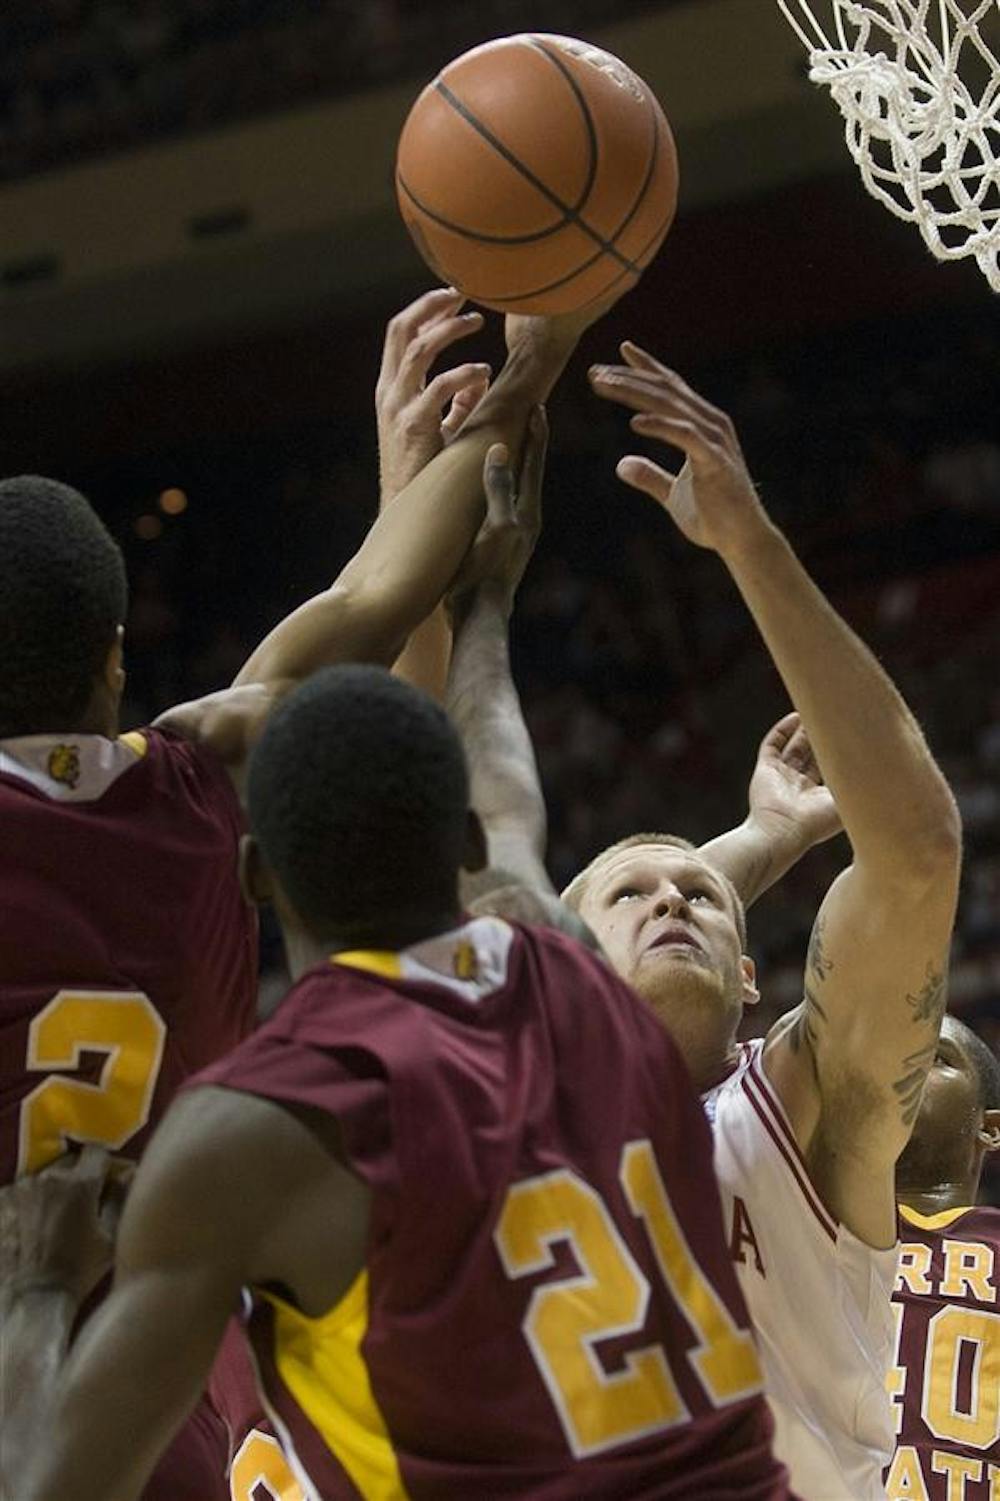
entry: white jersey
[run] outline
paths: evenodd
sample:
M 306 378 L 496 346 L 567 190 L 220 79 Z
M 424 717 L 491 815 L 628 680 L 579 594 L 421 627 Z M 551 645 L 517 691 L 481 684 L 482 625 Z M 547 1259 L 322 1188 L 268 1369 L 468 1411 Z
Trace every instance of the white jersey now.
M 890 1299 L 897 1267 L 897 1250 L 873 1250 L 832 1219 L 812 1186 L 784 1110 L 762 1071 L 763 1039 L 741 1045 L 741 1061 L 731 1075 L 702 1097 L 715 1135 L 715 1161 L 730 1247 L 758 1339 L 767 1393 L 776 1419 L 775 1452 L 789 1468 L 793 1491 L 804 1501 L 875 1501 L 886 1496 L 881 1478 L 895 1441 L 886 1381 L 892 1357 L 894 1329 Z

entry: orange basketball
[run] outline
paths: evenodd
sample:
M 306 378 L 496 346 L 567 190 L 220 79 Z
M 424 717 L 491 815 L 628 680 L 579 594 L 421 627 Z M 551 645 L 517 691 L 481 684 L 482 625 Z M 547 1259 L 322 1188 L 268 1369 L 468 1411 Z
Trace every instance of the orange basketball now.
M 478 303 L 503 311 L 547 314 L 570 311 L 634 284 L 657 252 L 677 208 L 678 166 L 672 133 L 660 105 L 646 84 L 617 58 L 585 42 L 550 34 L 523 34 L 491 41 L 454 59 L 418 97 L 400 135 L 395 182 L 402 216 L 419 252 L 434 272 Z

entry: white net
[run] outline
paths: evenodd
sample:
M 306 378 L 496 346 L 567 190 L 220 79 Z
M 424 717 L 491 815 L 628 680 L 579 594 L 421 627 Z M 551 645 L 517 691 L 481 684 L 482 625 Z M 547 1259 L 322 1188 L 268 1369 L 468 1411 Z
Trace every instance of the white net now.
M 846 121 L 847 143 L 869 192 L 900 218 L 917 223 L 931 252 L 941 260 L 974 257 L 995 292 L 1000 287 L 1000 0 L 784 0 L 777 3 L 809 52 L 811 81 L 829 88 Z

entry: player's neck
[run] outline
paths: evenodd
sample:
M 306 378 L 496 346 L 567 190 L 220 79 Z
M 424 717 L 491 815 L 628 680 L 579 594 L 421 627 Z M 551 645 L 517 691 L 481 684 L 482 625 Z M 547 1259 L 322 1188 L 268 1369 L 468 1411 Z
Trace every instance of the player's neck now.
M 290 975 L 295 981 L 309 970 L 328 961 L 331 956 L 348 951 L 380 951 L 397 952 L 459 927 L 463 921 L 458 907 L 436 916 L 426 914 L 397 918 L 372 928 L 363 933 L 332 933 L 320 938 L 301 928 L 284 926 L 285 951 Z
M 697 1090 L 703 1095 L 724 1081 L 738 1066 L 741 1054 L 739 1042 L 735 1039 L 730 1039 L 721 1050 L 715 1048 L 698 1059 L 685 1057 Z
M 88 706 L 88 710 L 71 724 L 63 721 L 38 723 L 29 728 L 21 726 L 6 728 L 0 725 L 0 740 L 51 735 L 65 738 L 89 736 L 93 735 L 111 739 L 116 739 L 120 731 L 117 719 L 106 712 L 94 710 L 94 706 Z
M 924 1216 L 930 1216 L 947 1210 L 969 1207 L 976 1202 L 978 1184 L 962 1179 L 943 1181 L 933 1185 L 897 1182 L 896 1189 L 897 1204 L 903 1205 Z

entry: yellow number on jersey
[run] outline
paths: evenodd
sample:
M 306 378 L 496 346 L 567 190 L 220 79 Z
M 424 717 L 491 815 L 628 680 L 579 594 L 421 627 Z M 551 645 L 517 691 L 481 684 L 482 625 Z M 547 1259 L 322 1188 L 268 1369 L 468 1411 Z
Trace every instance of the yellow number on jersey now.
M 979 1450 L 992 1449 L 1000 1440 L 1000 1316 L 991 1312 L 960 1306 L 949 1306 L 935 1314 L 928 1324 L 928 1356 L 926 1360 L 922 1414 L 925 1424 L 936 1437 Z M 969 1349 L 972 1375 L 968 1411 L 958 1406 L 958 1380 L 963 1348 Z
M 695 1258 L 671 1204 L 650 1143 L 646 1140 L 628 1143 L 623 1154 L 621 1177 L 632 1211 L 645 1223 L 664 1281 L 697 1336 L 699 1344 L 687 1354 L 707 1395 L 717 1408 L 744 1399 L 760 1388 L 761 1374 L 753 1337 L 748 1329 L 740 1328 Z
M 604 1371 L 592 1347 L 599 1340 L 638 1332 L 644 1324 L 650 1293 L 649 1285 L 621 1237 L 604 1203 L 589 1185 L 565 1168 L 511 1186 L 494 1237 L 507 1275 L 515 1279 L 553 1266 L 552 1243 L 568 1240 L 581 1267 L 581 1275 L 534 1289 L 522 1328 L 555 1405 L 572 1452 L 577 1457 L 591 1455 L 676 1424 L 689 1415 L 659 1346 L 652 1345 L 626 1357 L 623 1370 L 610 1375 Z
M 538 1287 L 532 1292 L 522 1329 L 555 1407 L 571 1450 L 576 1457 L 590 1456 L 674 1426 L 690 1416 L 662 1348 L 654 1343 L 626 1356 L 621 1371 L 606 1372 L 594 1347 L 601 1341 L 642 1331 L 650 1298 L 649 1284 L 623 1240 L 604 1202 L 592 1187 L 568 1169 L 560 1169 L 511 1186 L 493 1236 L 507 1275 L 514 1279 L 552 1268 L 554 1243 L 568 1242 L 581 1269 L 580 1274 Z M 646 1224 L 664 1280 L 698 1339 L 689 1357 L 710 1400 L 720 1406 L 760 1391 L 760 1372 L 750 1332 L 739 1329 L 694 1260 L 678 1226 L 649 1141 L 630 1142 L 623 1154 L 621 1174 L 632 1209 Z
M 286 1459 L 276 1438 L 254 1429 L 247 1435 L 234 1458 L 230 1470 L 230 1494 L 233 1501 L 289 1501 L 305 1501 L 304 1492 L 290 1470 Z
M 20 1115 L 18 1174 L 38 1171 L 63 1153 L 69 1140 L 120 1148 L 147 1122 L 161 1062 L 167 1028 L 147 996 L 139 992 L 65 990 L 57 993 L 30 1024 L 26 1068 L 51 1074 L 22 1101 Z M 56 1076 L 52 1071 L 78 1069 L 84 1052 L 97 1052 L 105 1055 L 99 1084 Z

